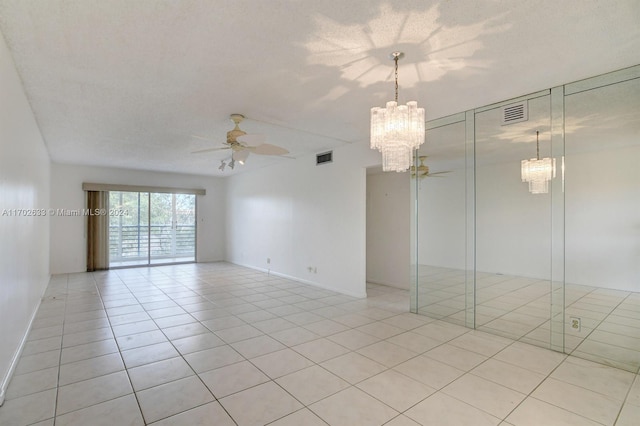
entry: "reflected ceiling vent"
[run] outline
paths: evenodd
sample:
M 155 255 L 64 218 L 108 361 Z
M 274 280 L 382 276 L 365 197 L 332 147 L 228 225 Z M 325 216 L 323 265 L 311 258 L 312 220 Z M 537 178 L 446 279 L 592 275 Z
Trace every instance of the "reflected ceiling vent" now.
M 528 105 L 527 101 L 521 102 L 504 106 L 501 109 L 502 125 L 508 125 L 514 123 L 526 121 L 528 120 Z
M 316 165 L 326 164 L 327 163 L 331 163 L 332 161 L 332 151 L 328 151 L 328 152 L 321 153 L 316 155 Z

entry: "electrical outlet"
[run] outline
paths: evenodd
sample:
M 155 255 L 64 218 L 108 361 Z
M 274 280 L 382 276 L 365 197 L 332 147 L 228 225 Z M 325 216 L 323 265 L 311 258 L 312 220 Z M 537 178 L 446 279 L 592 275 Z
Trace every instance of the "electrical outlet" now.
M 313 268 L 314 267 L 310 266 L 309 265 L 308 270 L 311 274 L 313 272 Z
M 581 318 L 575 317 L 570 317 L 570 326 L 572 330 L 579 332 L 581 331 Z
M 313 272 L 317 274 L 317 267 L 314 267 L 314 271 Z
M 271 259 L 269 258 L 267 258 L 266 261 L 267 264 L 270 264 L 271 263 Z

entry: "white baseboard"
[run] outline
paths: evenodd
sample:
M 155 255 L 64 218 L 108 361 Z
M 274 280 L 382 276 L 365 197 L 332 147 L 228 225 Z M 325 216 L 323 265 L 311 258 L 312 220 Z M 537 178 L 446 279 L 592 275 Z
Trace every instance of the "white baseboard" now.
M 0 383 L 0 407 L 4 402 L 5 398 L 7 389 L 14 373 L 27 340 L 28 336 L 42 300 L 42 298 L 40 298 L 34 310 L 33 311 L 27 327 L 20 342 L 20 343 L 13 356 L 8 370 L 5 376 Z
M 280 273 L 272 270 L 234 262 L 226 261 L 230 263 L 263 272 L 279 277 L 302 283 L 308 285 L 326 290 L 332 291 L 349 296 L 357 298 L 367 298 L 366 292 L 358 292 L 358 293 L 347 291 L 342 290 L 344 289 L 335 288 L 328 286 L 312 281 L 307 280 L 297 277 L 286 274 Z

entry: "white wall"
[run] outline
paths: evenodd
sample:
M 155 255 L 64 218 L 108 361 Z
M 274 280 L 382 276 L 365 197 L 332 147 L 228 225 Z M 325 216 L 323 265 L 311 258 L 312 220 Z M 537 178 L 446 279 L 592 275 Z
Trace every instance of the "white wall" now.
M 528 185 L 521 181 L 521 162 L 517 160 L 512 162 L 481 167 L 476 170 L 476 267 L 478 271 L 534 278 L 549 279 L 551 263 L 551 194 L 531 194 L 528 190 Z
M 140 185 L 206 189 L 206 195 L 197 197 L 197 261 L 202 262 L 224 260 L 225 222 L 225 188 L 223 179 L 213 177 L 141 171 L 89 166 L 66 165 L 53 163 L 51 171 L 51 209 L 86 209 L 86 196 L 82 188 L 82 182 L 114 184 Z M 86 271 L 86 217 L 72 216 L 51 218 L 51 272 L 55 274 Z
M 529 194 L 527 184 L 521 182 L 519 161 L 479 167 L 476 171 L 476 267 L 478 271 L 547 279 L 550 275 L 551 221 L 550 194 Z M 465 218 L 465 170 L 454 170 L 441 179 L 426 178 L 422 183 L 419 193 L 419 263 L 459 269 L 465 269 Z
M 227 183 L 227 259 L 233 263 L 266 270 L 304 282 L 358 297 L 364 297 L 366 293 L 366 224 L 366 167 L 380 164 L 380 154 L 372 150 L 364 143 L 355 143 L 334 150 L 333 163 L 317 166 L 313 155 L 286 162 L 280 165 L 230 177 Z
M 23 339 L 49 280 L 49 217 L 15 216 L 11 209 L 47 209 L 49 202 L 49 188 L 50 162 L 47 150 L 4 39 L 0 34 L 0 405 L 3 400 L 6 387 Z
M 465 170 L 452 170 L 443 177 L 437 178 L 424 177 L 418 183 L 418 255 L 420 264 L 438 266 L 457 269 L 465 269 L 465 226 L 466 221 L 465 200 Z
M 638 165 L 640 147 L 636 146 L 605 151 L 568 153 L 566 161 L 565 216 L 565 278 L 567 283 L 640 292 L 640 169 Z M 476 258 L 478 271 L 545 279 L 550 277 L 551 200 L 549 194 L 530 195 L 526 185 L 520 181 L 520 163 L 509 163 L 477 168 L 476 177 Z M 465 214 L 464 172 L 456 169 L 444 179 L 424 180 L 419 192 L 419 262 L 423 264 L 464 269 Z
M 366 281 L 409 290 L 410 240 L 410 173 L 377 173 L 367 175 L 366 240 Z
M 640 292 L 640 146 L 636 146 L 606 151 L 575 153 L 567 154 L 566 164 L 565 223 L 565 269 L 567 282 L 594 286 Z

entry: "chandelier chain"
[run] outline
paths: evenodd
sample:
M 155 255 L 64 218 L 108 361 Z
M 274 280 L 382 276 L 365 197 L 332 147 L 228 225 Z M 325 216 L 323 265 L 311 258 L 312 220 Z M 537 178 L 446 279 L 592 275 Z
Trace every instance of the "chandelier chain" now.
M 398 64 L 399 56 L 396 55 L 394 58 L 395 66 L 395 101 L 397 104 L 398 100 Z

